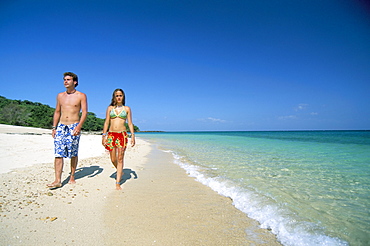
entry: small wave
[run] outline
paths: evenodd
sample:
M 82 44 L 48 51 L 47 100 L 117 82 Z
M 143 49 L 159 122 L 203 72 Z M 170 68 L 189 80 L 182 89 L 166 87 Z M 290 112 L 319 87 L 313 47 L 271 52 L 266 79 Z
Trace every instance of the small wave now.
M 252 189 L 248 190 L 244 189 L 229 181 L 218 177 L 209 177 L 201 172 L 200 167 L 189 163 L 183 160 L 183 158 L 172 151 L 164 151 L 172 153 L 174 159 L 174 163 L 180 166 L 187 172 L 189 176 L 196 178 L 197 181 L 209 187 L 221 195 L 231 198 L 235 207 L 246 214 L 249 217 L 259 222 L 262 229 L 268 229 L 277 236 L 278 241 L 284 245 L 289 246 L 346 246 L 350 244 L 340 239 L 331 237 L 324 234 L 323 228 L 311 222 L 303 222 L 294 219 L 294 214 L 288 211 L 281 205 L 274 203 L 268 201 L 273 199 L 265 196 Z

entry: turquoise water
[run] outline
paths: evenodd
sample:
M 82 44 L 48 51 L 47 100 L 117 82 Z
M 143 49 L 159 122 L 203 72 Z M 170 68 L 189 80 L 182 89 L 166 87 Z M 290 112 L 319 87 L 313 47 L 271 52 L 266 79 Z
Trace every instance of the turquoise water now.
M 283 245 L 370 245 L 370 131 L 304 131 L 288 132 L 182 132 L 160 133 L 140 133 L 139 137 L 159 145 L 161 149 L 172 152 L 174 161 L 200 182 L 210 187 L 222 195 L 232 198 L 234 206 L 245 213 L 251 218 L 260 222 L 262 228 L 270 229 Z

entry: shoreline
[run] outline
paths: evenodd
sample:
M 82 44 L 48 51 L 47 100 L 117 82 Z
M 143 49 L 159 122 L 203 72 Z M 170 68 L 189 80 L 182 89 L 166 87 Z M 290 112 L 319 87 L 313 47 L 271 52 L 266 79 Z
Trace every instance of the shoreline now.
M 63 187 L 55 190 L 48 190 L 45 185 L 55 176 L 52 162 L 35 164 L 26 167 L 14 169 L 10 172 L 0 174 L 2 189 L 0 196 L 0 241 L 7 245 L 63 244 L 72 245 L 110 245 L 114 244 L 147 245 L 255 245 L 280 245 L 270 231 L 259 228 L 258 222 L 251 219 L 232 205 L 231 199 L 218 194 L 210 188 L 198 182 L 187 175 L 184 169 L 174 163 L 170 153 L 159 150 L 156 146 L 138 137 L 136 146 L 126 150 L 122 191 L 115 191 L 115 169 L 110 162 L 109 155 L 105 154 L 80 160 L 76 174 L 77 183 L 73 185 L 67 184 L 69 169 L 69 162 L 65 163 L 63 175 Z M 19 135 L 26 139 L 31 136 Z M 87 148 L 81 143 L 81 148 Z
M 260 228 L 258 222 L 249 218 L 242 212 L 233 206 L 230 198 L 220 195 L 209 187 L 202 184 L 186 174 L 186 171 L 176 164 L 171 153 L 160 150 L 152 143 L 151 150 L 148 155 L 148 159 L 142 170 L 138 172 L 138 179 L 123 185 L 124 189 L 124 194 L 115 193 L 110 197 L 106 206 L 105 224 L 111 233 L 109 245 L 121 243 L 132 245 L 236 245 L 281 245 L 270 231 Z M 112 223 L 118 214 L 125 214 L 123 218 Z

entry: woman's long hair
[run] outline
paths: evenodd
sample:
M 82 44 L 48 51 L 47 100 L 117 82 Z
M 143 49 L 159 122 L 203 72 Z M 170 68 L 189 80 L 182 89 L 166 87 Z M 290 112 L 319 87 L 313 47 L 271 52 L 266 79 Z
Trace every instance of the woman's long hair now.
M 116 106 L 117 103 L 115 97 L 115 93 L 118 91 L 122 92 L 123 96 L 123 98 L 122 103 L 124 107 L 125 105 L 125 94 L 123 90 L 118 88 L 119 89 L 115 89 L 112 95 L 111 103 L 110 106 Z

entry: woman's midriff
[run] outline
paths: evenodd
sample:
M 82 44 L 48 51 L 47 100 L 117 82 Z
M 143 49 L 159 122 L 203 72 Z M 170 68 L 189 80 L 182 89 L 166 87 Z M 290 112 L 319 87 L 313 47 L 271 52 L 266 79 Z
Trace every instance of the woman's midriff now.
M 127 130 L 124 124 L 125 124 L 125 120 L 117 118 L 113 119 L 110 120 L 110 124 L 109 131 L 112 132 L 126 132 Z

